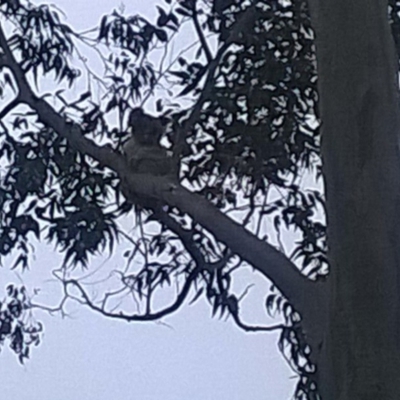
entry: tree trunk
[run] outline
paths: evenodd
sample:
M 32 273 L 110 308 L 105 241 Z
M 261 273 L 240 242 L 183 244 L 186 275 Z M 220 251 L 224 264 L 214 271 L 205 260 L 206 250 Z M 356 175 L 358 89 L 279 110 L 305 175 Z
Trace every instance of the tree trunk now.
M 329 258 L 331 267 L 329 308 L 326 317 L 324 338 L 318 358 L 318 386 L 323 400 L 400 400 L 399 281 L 400 165 L 398 141 L 399 127 L 397 61 L 387 16 L 387 1 L 378 0 L 309 0 L 311 15 L 316 33 L 316 37 L 322 129 L 322 149 L 327 200 Z

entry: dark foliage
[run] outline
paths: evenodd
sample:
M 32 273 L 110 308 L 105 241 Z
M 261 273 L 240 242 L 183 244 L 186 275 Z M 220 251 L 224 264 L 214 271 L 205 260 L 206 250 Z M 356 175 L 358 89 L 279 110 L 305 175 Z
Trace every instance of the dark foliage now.
M 13 285 L 9 285 L 6 289 L 6 297 L 0 303 L 0 343 L 2 346 L 7 343 L 12 351 L 17 355 L 20 362 L 23 363 L 29 357 L 31 345 L 37 346 L 40 342 L 40 335 L 43 330 L 42 324 L 33 319 L 30 305 L 25 287 L 17 287 Z

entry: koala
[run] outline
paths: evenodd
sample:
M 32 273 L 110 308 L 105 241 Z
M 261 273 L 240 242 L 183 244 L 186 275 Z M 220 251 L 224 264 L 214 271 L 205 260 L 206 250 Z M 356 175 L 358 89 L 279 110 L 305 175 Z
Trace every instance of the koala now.
M 136 173 L 145 173 L 157 176 L 176 175 L 178 171 L 174 161 L 167 149 L 161 146 L 160 142 L 165 130 L 166 121 L 161 118 L 157 118 L 144 113 L 141 108 L 136 108 L 131 111 L 128 122 L 130 137 L 123 146 L 123 152 L 128 162 L 129 167 Z
M 169 153 L 167 149 L 161 146 L 160 141 L 165 132 L 166 121 L 161 118 L 157 118 L 144 113 L 140 107 L 132 110 L 129 116 L 128 125 L 130 136 L 121 149 L 126 158 L 130 171 L 141 174 L 148 174 L 154 176 L 167 176 L 171 181 L 171 188 L 176 187 L 178 178 L 178 163 Z M 126 198 L 136 197 L 135 203 L 136 211 L 140 214 L 141 210 L 154 210 L 162 208 L 163 204 L 158 200 L 150 197 L 146 198 L 139 198 L 131 189 L 124 179 L 122 181 L 122 191 Z

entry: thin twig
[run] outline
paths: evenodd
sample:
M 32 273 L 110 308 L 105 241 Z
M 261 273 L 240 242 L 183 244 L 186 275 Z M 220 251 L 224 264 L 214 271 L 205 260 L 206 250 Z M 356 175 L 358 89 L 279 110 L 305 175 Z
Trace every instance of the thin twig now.
M 206 42 L 204 34 L 201 28 L 198 16 L 197 8 L 196 7 L 197 3 L 195 0 L 193 7 L 193 20 L 196 32 L 199 38 L 202 47 L 205 53 L 208 64 L 212 61 L 212 55 L 207 42 Z

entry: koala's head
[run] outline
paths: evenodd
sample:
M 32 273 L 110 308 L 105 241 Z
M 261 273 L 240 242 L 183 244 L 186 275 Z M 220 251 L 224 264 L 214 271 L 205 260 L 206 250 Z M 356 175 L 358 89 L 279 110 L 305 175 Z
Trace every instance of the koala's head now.
M 129 115 L 128 120 L 128 127 L 133 127 L 142 121 L 147 116 L 144 112 L 141 107 L 137 107 L 133 109 L 132 109 Z
M 135 141 L 141 145 L 148 146 L 153 146 L 158 144 L 164 131 L 164 125 L 162 119 L 157 118 L 149 115 L 143 112 L 142 108 L 136 108 L 131 111 L 129 116 L 128 123 L 131 135 L 135 138 Z

